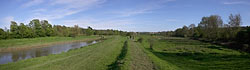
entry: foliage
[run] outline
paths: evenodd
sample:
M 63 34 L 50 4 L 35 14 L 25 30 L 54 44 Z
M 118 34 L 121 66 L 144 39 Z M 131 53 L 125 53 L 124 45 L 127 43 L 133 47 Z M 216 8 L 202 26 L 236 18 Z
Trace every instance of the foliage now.
M 1 29 L 0 32 L 0 39 L 13 39 L 28 38 L 45 37 L 57 36 L 64 37 L 75 37 L 81 35 L 124 35 L 126 32 L 115 30 L 109 30 L 111 29 L 105 30 L 94 30 L 93 28 L 89 27 L 87 29 L 79 27 L 78 25 L 74 25 L 74 27 L 70 27 L 58 25 L 53 25 L 53 26 L 46 20 L 41 20 L 41 21 L 38 19 L 33 19 L 29 24 L 25 25 L 24 23 L 20 23 L 20 25 L 18 25 L 15 21 L 11 21 L 10 30 L 6 29 L 6 30 Z

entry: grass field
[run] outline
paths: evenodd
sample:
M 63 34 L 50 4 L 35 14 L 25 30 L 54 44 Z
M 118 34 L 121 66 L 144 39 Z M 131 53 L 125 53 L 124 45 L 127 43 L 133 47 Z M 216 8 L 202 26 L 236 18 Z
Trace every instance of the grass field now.
M 197 41 L 184 38 L 168 37 L 160 37 L 156 36 L 152 37 L 147 36 L 143 37 L 148 41 L 144 41 L 145 48 L 148 52 L 149 56 L 151 56 L 151 57 L 159 68 L 159 69 L 164 70 L 169 69 L 167 68 L 174 70 L 178 69 L 183 70 L 249 70 L 250 68 L 249 63 L 250 65 L 250 55 L 246 53 L 233 50 L 225 48 L 225 47 Z M 149 43 L 148 39 L 152 39 L 150 41 L 153 45 L 153 50 L 149 49 L 149 45 L 146 45 Z M 166 66 L 169 65 L 171 66 Z
M 11 63 L 2 65 L 0 65 L 0 70 L 104 70 L 108 69 L 108 65 L 115 61 L 117 56 L 120 54 L 123 44 L 126 38 L 125 37 L 115 36 L 116 37 L 109 38 L 109 39 L 97 44 L 95 44 L 85 47 L 67 52 L 68 53 L 63 53 L 55 55 L 51 55 L 42 57 L 34 58 L 20 61 L 15 63 Z
M 126 59 L 125 62 L 124 66 L 121 68 L 124 70 L 154 70 L 155 68 L 154 64 L 152 62 L 149 58 L 146 53 L 144 53 L 143 49 L 139 43 L 131 40 L 129 40 L 128 43 L 128 53 L 125 59 Z
M 125 37 L 119 36 L 111 36 L 105 40 L 99 43 L 91 45 L 59 54 L 39 57 L 25 60 L 18 61 L 18 62 L 0 65 L 0 70 L 250 70 L 250 55 L 247 53 L 229 49 L 225 47 L 211 44 L 185 38 L 172 37 L 152 36 L 144 36 L 137 36 L 136 39 L 130 39 Z M 139 37 L 143 38 L 142 42 L 137 41 Z M 86 38 L 92 38 L 91 36 Z
M 98 36 L 79 36 L 74 38 L 70 37 L 46 37 L 34 38 L 18 39 L 12 39 L 4 40 L 0 40 L 0 48 L 14 48 L 27 47 L 31 47 L 43 45 L 47 45 L 57 43 L 63 43 L 75 41 L 80 41 L 89 40 L 93 40 L 99 38 Z

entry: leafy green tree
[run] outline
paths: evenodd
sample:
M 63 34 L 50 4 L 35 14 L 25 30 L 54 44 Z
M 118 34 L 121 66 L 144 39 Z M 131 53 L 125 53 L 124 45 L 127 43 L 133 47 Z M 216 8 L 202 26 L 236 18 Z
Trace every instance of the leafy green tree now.
M 4 30 L 0 28 L 0 39 L 6 39 L 7 38 L 7 34 Z
M 45 31 L 45 36 L 52 36 L 54 31 L 53 32 L 53 28 L 51 24 L 49 24 L 47 20 L 42 20 L 44 21 L 41 21 L 42 30 Z
M 21 38 L 28 38 L 29 34 L 28 33 L 28 27 L 23 24 L 25 23 L 20 23 L 19 27 L 18 30 L 19 28 L 19 33 Z
M 93 35 L 94 33 L 94 31 L 89 25 L 86 31 L 86 34 L 89 35 Z
M 194 35 L 195 31 L 195 24 L 190 24 L 188 28 L 189 28 L 188 36 L 191 37 Z
M 19 33 L 19 31 L 17 23 L 15 21 L 11 21 L 10 29 L 11 35 L 11 37 L 16 38 L 20 38 Z
M 40 23 L 39 19 L 33 19 L 32 22 L 31 20 L 29 25 L 32 29 L 32 30 L 35 34 L 34 33 L 35 37 L 45 37 L 46 36 L 45 31 L 42 27 L 42 25 Z
M 222 27 L 223 23 L 223 22 L 220 16 L 216 15 L 212 15 L 208 17 L 203 17 L 200 23 L 199 24 L 200 28 L 201 26 L 202 31 L 204 31 L 202 35 L 202 37 L 209 39 L 217 40 L 216 39 L 218 38 L 220 30 L 219 32 L 219 28 Z

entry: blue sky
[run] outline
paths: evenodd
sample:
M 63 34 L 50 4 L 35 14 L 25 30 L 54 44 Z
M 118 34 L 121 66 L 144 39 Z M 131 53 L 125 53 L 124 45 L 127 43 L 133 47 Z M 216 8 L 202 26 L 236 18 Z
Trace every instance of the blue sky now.
M 47 20 L 54 25 L 64 25 L 69 26 L 78 25 L 81 27 L 85 28 L 89 25 L 95 29 L 113 29 L 127 31 L 150 31 L 150 32 L 174 30 L 181 27 L 185 25 L 194 24 L 198 24 L 203 16 L 220 15 L 224 21 L 224 23 L 228 23 L 228 17 L 231 13 L 234 14 L 241 14 L 242 18 L 243 26 L 250 25 L 250 0 L 0 0 L 0 28 L 8 27 L 9 29 L 10 21 L 14 20 L 19 23 L 23 23 L 28 24 L 30 20 L 34 19 Z

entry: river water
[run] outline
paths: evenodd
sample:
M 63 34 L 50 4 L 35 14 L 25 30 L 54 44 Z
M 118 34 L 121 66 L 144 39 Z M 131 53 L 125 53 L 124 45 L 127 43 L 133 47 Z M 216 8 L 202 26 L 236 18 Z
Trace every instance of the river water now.
M 97 41 L 89 41 L 87 42 L 76 42 L 64 44 L 59 44 L 48 46 L 37 48 L 28 49 L 24 50 L 13 51 L 5 52 L 0 52 L 0 64 L 6 64 L 10 62 L 15 62 L 21 60 L 32 58 L 44 56 L 48 56 L 50 54 L 56 54 L 69 51 L 71 49 L 82 48 L 80 47 L 88 46 L 88 45 L 97 43 Z

